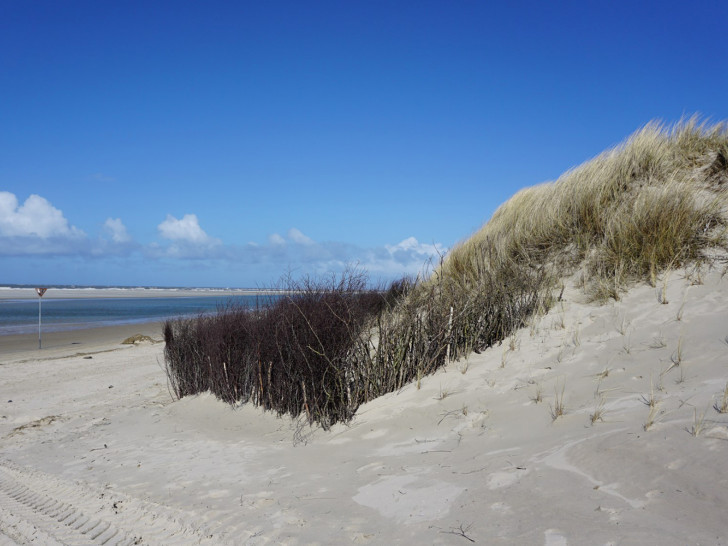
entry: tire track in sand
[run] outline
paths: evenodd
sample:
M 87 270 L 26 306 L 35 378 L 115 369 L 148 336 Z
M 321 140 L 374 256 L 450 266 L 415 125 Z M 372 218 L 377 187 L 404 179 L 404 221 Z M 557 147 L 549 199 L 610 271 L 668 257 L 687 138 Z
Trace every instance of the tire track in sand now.
M 89 545 L 128 546 L 138 544 L 224 544 L 220 537 L 213 537 L 191 514 L 122 494 L 109 489 L 95 490 L 81 484 L 69 482 L 33 469 L 24 468 L 8 461 L 0 460 L 0 544 L 31 544 L 80 546 Z

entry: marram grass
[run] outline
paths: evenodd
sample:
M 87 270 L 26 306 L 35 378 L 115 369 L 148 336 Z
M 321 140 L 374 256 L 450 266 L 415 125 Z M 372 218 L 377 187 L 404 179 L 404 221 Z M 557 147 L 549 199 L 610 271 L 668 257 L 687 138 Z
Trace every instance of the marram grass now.
M 522 190 L 500 207 L 482 229 L 452 250 L 436 274 L 445 279 L 475 283 L 482 272 L 511 267 L 543 267 L 555 278 L 569 274 L 581 267 L 587 287 L 597 300 L 616 295 L 632 280 L 654 281 L 656 275 L 664 269 L 706 259 L 705 250 L 726 245 L 728 190 L 728 134 L 726 124 L 705 125 L 693 118 L 668 128 L 653 122 L 638 131 L 620 145 L 567 172 L 556 181 Z

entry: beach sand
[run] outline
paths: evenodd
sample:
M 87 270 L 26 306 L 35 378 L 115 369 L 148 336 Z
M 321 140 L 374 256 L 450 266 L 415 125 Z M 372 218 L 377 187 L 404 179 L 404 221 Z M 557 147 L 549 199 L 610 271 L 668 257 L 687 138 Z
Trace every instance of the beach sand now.
M 42 331 L 42 349 L 38 349 L 38 333 L 6 335 L 0 336 L 0 358 L 4 360 L 12 358 L 17 358 L 22 360 L 49 359 L 68 357 L 78 353 L 89 354 L 105 351 L 113 351 L 121 347 L 120 342 L 139 333 L 149 336 L 161 341 L 161 322 L 132 324 L 98 327 L 55 332 Z
M 21 335 L 0 343 L 0 544 L 545 544 L 728 544 L 728 413 L 718 412 L 728 377 L 728 280 L 714 271 L 699 283 L 673 271 L 662 299 L 662 287 L 637 286 L 619 301 L 596 307 L 569 283 L 558 306 L 502 344 L 449 366 L 436 374 L 361 407 L 352 423 L 326 431 L 246 406 L 233 409 L 206 394 L 175 401 L 167 388 L 162 343 L 119 344 L 135 332 L 160 339 L 159 324 L 58 333 L 41 352 Z

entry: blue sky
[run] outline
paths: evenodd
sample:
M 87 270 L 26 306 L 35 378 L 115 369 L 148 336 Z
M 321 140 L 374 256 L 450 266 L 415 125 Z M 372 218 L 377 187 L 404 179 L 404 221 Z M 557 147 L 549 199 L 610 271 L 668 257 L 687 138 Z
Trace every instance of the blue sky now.
M 728 9 L 724 2 L 524 2 L 424 1 L 194 2 L 26 1 L 0 0 L 0 283 L 255 287 L 272 284 L 288 271 L 295 276 L 326 274 L 356 263 L 376 280 L 417 272 L 429 257 L 442 253 L 482 225 L 500 204 L 521 188 L 552 179 L 614 145 L 652 119 L 674 122 L 695 112 L 714 121 L 728 120 L 728 41 L 724 35 Z

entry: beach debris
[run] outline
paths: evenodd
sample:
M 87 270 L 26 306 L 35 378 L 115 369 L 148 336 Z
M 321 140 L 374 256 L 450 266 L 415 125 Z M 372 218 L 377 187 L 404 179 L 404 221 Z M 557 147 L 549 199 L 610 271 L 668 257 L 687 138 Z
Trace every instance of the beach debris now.
M 51 424 L 60 418 L 56 415 L 50 415 L 24 424 L 13 429 L 7 437 L 8 438 L 12 437 L 19 434 L 23 434 L 25 430 L 26 431 L 32 429 L 37 429 L 50 424 Z
M 147 342 L 154 343 L 154 340 L 150 337 L 146 335 L 138 334 L 129 337 L 122 341 L 122 344 L 129 344 L 134 345 L 141 342 Z

